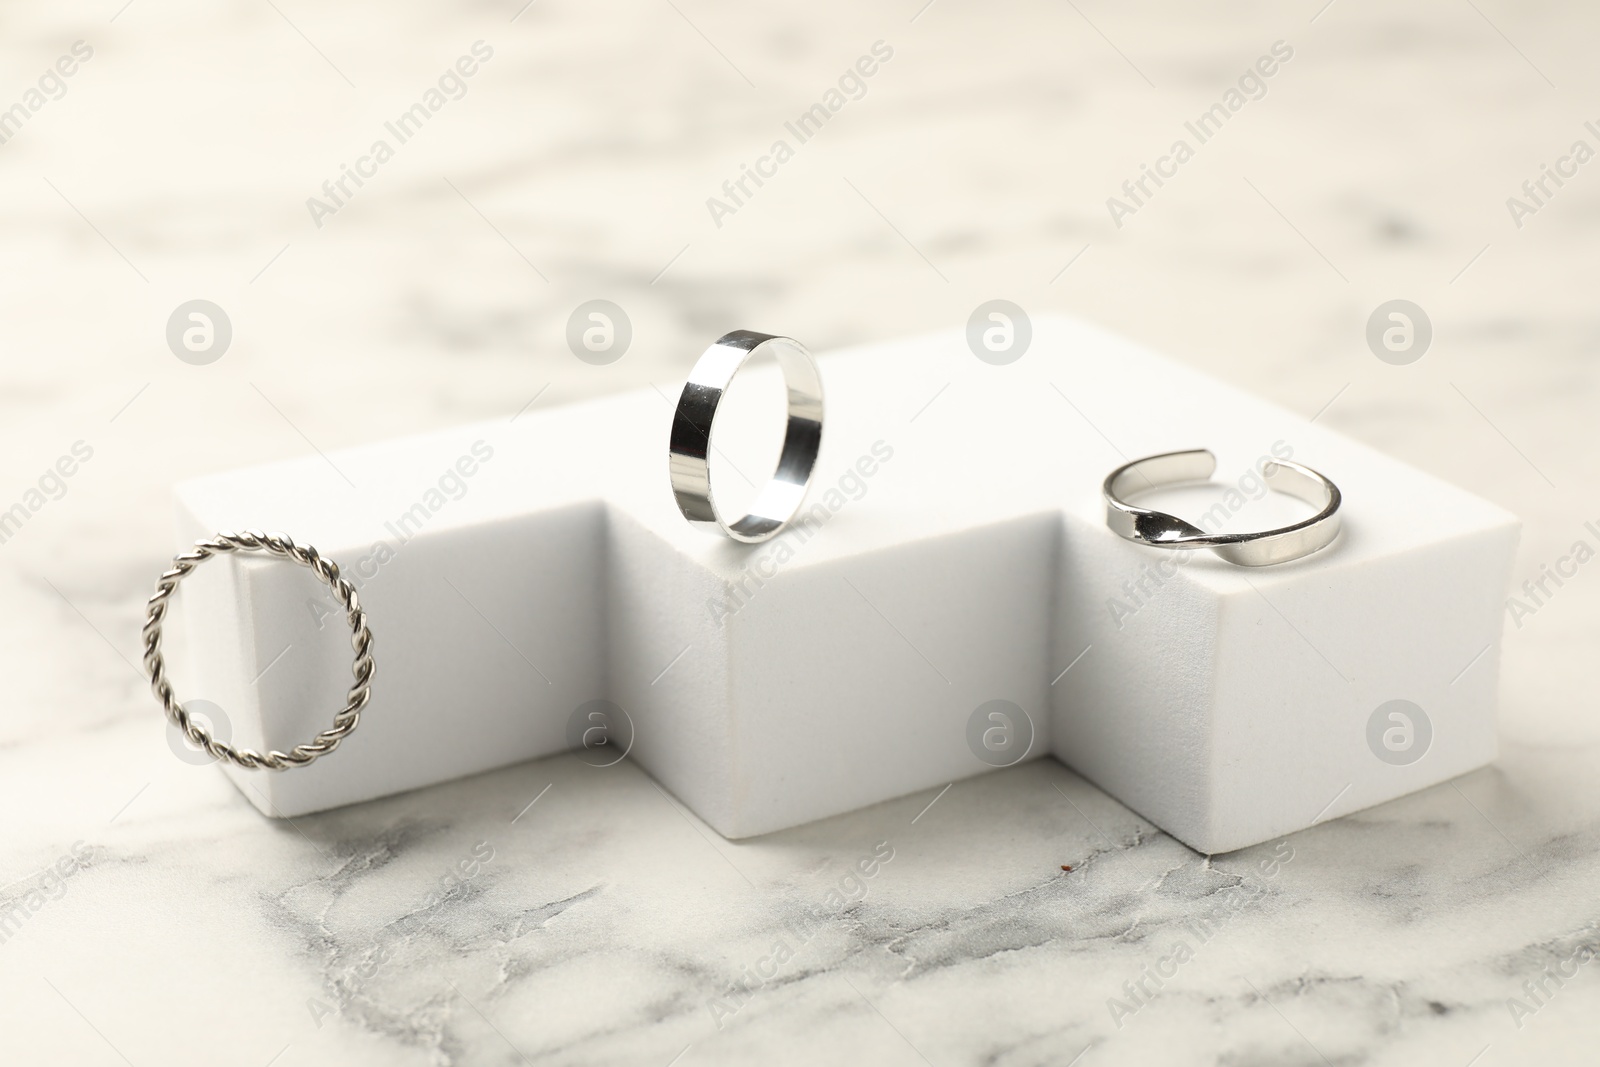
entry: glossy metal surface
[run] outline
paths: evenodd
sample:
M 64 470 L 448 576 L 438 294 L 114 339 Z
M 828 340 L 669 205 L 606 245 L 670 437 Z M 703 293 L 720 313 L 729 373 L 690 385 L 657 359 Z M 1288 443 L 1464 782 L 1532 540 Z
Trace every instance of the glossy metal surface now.
M 355 588 L 340 575 L 338 566 L 309 545 L 299 545 L 285 535 L 248 530 L 241 533 L 221 532 L 175 558 L 172 567 L 162 574 L 147 607 L 147 620 L 143 628 L 144 664 L 154 691 L 169 720 L 194 744 L 214 756 L 248 769 L 264 767 L 275 771 L 306 765 L 335 749 L 359 724 L 360 712 L 369 701 L 374 662 L 371 654 L 372 636 Z M 162 627 L 170 597 L 181 580 L 207 558 L 237 552 L 264 552 L 290 559 L 313 570 L 345 608 L 352 635 L 354 685 L 349 689 L 345 707 L 336 715 L 332 726 L 307 743 L 298 745 L 286 753 L 275 750 L 264 753 L 234 747 L 213 737 L 207 729 L 194 721 L 175 697 L 166 677 L 161 645 Z
M 757 543 L 775 536 L 794 516 L 803 501 L 820 447 L 823 416 L 823 398 L 819 371 L 809 352 L 794 339 L 743 330 L 729 333 L 710 346 L 695 365 L 679 398 L 669 439 L 669 472 L 676 503 L 687 521 L 709 531 L 720 530 L 739 542 Z M 758 494 L 749 514 L 730 522 L 718 510 L 712 490 L 708 458 L 716 411 L 735 374 L 757 351 L 773 354 L 783 374 L 787 390 L 787 430 L 775 472 Z
M 1339 532 L 1341 493 L 1323 474 L 1284 459 L 1266 464 L 1261 471 L 1268 488 L 1288 494 L 1319 509 L 1317 514 L 1298 523 L 1271 530 L 1238 534 L 1210 534 L 1176 516 L 1134 506 L 1126 501 L 1130 495 L 1159 487 L 1209 480 L 1216 467 L 1216 457 L 1208 450 L 1200 449 L 1154 455 L 1127 464 L 1110 473 L 1103 485 L 1108 526 L 1123 538 L 1153 547 L 1176 549 L 1209 548 L 1224 560 L 1242 566 L 1265 566 L 1290 561 L 1317 551 L 1332 542 Z

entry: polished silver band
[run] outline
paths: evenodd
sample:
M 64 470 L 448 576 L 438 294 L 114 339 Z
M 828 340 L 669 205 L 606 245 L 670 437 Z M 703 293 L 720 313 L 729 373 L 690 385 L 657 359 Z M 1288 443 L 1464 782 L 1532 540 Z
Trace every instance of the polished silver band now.
M 1222 559 L 1241 566 L 1267 566 L 1299 558 L 1323 548 L 1336 538 L 1340 525 L 1341 492 L 1329 479 L 1308 467 L 1285 460 L 1270 461 L 1261 468 L 1262 477 L 1269 488 L 1301 500 L 1320 510 L 1314 516 L 1289 526 L 1260 532 L 1212 535 L 1175 516 L 1134 506 L 1125 501 L 1130 495 L 1159 487 L 1209 480 L 1218 465 L 1210 450 L 1199 449 L 1154 455 L 1128 463 L 1112 472 L 1103 484 L 1108 526 L 1123 538 L 1152 547 L 1175 549 L 1209 548 Z
M 801 507 L 820 447 L 823 416 L 823 401 L 820 374 L 811 354 L 794 339 L 741 330 L 725 335 L 709 347 L 695 365 L 678 400 L 669 440 L 669 467 L 671 483 L 678 508 L 687 520 L 708 530 L 719 529 L 739 542 L 758 543 L 777 535 Z M 750 513 L 730 523 L 724 519 L 715 502 L 711 488 L 709 458 L 714 420 L 723 395 L 740 368 L 759 351 L 775 356 L 787 386 L 787 430 L 773 478 L 758 492 Z

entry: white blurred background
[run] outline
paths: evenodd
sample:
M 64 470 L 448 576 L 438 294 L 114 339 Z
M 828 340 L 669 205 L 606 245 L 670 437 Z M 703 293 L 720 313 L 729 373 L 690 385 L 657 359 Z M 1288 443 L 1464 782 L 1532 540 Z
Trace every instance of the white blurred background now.
M 1593 53 L 1600 11 L 1586 4 L 1464 0 L 1257 3 L 962 2 L 736 4 L 725 0 L 315 4 L 300 0 L 107 0 L 0 7 L 0 109 L 19 103 L 79 40 L 94 54 L 0 146 L 0 324 L 0 507 L 10 506 L 80 439 L 94 455 L 0 550 L 0 660 L 8 692 L 0 716 L 0 791 L 7 833 L 28 840 L 123 801 L 134 784 L 87 771 L 75 754 L 157 742 L 157 710 L 136 673 L 141 602 L 173 546 L 168 485 L 187 476 L 437 427 L 654 383 L 670 392 L 708 341 L 738 326 L 795 335 L 817 350 L 962 325 L 976 304 L 1001 296 L 1031 311 L 1082 314 L 1503 504 L 1527 521 L 1515 581 L 1562 555 L 1600 513 L 1594 437 L 1600 327 L 1591 290 L 1600 210 L 1600 162 L 1583 167 L 1518 227 L 1506 203 L 1581 138 L 1599 149 Z M 1600 566 L 1584 570 L 1505 639 L 1503 736 L 1509 761 L 1590 750 L 1600 736 L 1591 698 Z M 1279 40 L 1294 50 L 1266 86 L 1119 228 L 1106 205 Z M 481 40 L 493 57 L 332 216 L 315 225 L 306 200 L 316 195 Z M 718 226 L 706 202 L 757 158 L 879 41 L 893 55 L 792 159 Z M 1363 339 L 1368 314 L 1395 297 L 1416 301 L 1434 323 L 1431 349 L 1408 367 L 1380 362 Z M 568 315 L 591 298 L 615 301 L 633 321 L 631 348 L 608 367 L 577 360 L 564 340 Z M 210 366 L 180 362 L 164 338 L 173 308 L 197 297 L 216 302 L 232 320 L 232 346 Z
M 1 147 L 4 360 L 0 367 L 0 503 L 12 504 L 78 439 L 95 457 L 0 550 L 0 639 L 11 696 L 0 719 L 0 747 L 36 732 L 153 715 L 154 705 L 79 612 L 128 659 L 137 660 L 136 617 L 153 565 L 172 550 L 167 486 L 187 475 L 515 412 L 543 388 L 538 404 L 679 379 L 708 340 L 736 326 L 792 333 L 817 350 L 958 325 L 993 296 L 1102 322 L 1497 501 L 1527 520 L 1517 580 L 1564 553 L 1600 509 L 1592 438 L 1600 331 L 1591 294 L 1600 166 L 1583 168 L 1518 229 L 1505 202 L 1587 132 L 1597 11 L 1579 4 L 1404 3 L 1258 4 L 957 3 L 740 5 L 702 0 L 368 5 L 255 0 L 205 5 L 139 0 L 126 4 L 11 5 L 0 12 L 0 108 L 17 103 L 80 40 L 94 53 Z M 1600 722 L 1566 696 L 1590 678 L 1600 577 L 1583 574 L 1507 637 L 1504 735 L 1534 746 L 1595 742 Z M 1294 58 L 1119 229 L 1105 206 L 1199 115 L 1279 40 Z M 306 205 L 412 104 L 479 40 L 494 53 L 447 104 L 320 228 Z M 719 227 L 705 203 L 758 158 L 877 41 L 894 50 L 851 101 Z M 1364 345 L 1367 314 L 1394 297 L 1417 301 L 1434 323 L 1432 349 L 1409 367 L 1383 364 Z M 564 343 L 567 315 L 596 297 L 624 307 L 635 334 L 626 356 L 603 368 L 576 360 Z M 232 319 L 233 344 L 217 363 L 192 367 L 167 349 L 166 320 L 180 302 L 214 300 Z
M 708 340 L 735 326 L 793 333 L 816 350 L 958 325 L 987 298 L 1090 317 L 1321 420 L 1511 508 L 1528 521 L 1518 578 L 1561 553 L 1597 515 L 1592 442 L 1597 325 L 1585 281 L 1600 197 L 1600 167 L 1582 169 L 1518 229 L 1505 202 L 1586 132 L 1598 12 L 1583 5 L 1474 2 L 1253 4 L 961 3 L 739 5 L 704 1 L 316 5 L 284 0 L 8 5 L 0 15 L 0 108 L 16 103 L 79 40 L 94 53 L 0 148 L 5 359 L 0 370 L 0 499 L 9 504 L 79 438 L 96 452 L 66 493 L 0 549 L 11 692 L 0 743 L 42 723 L 151 713 L 126 671 L 43 580 L 55 585 L 131 659 L 133 608 L 170 541 L 167 485 L 191 474 L 513 412 L 548 384 L 539 404 L 679 378 Z M 1600 736 L 1558 696 L 1587 671 L 1599 591 L 1572 588 L 1507 638 L 1507 737 L 1537 745 Z M 1278 40 L 1294 58 L 1119 229 L 1105 206 Z M 377 138 L 479 40 L 493 57 L 319 229 L 305 203 Z M 719 227 L 705 203 L 758 158 L 877 41 L 894 53 L 834 117 Z M 1363 344 L 1366 315 L 1393 297 L 1417 301 L 1434 321 L 1433 348 L 1410 367 L 1384 365 Z M 635 328 L 628 354 L 605 368 L 577 361 L 564 344 L 566 316 L 595 297 L 622 305 Z M 233 321 L 232 347 L 209 367 L 181 363 L 165 345 L 165 321 L 180 302 L 212 299 Z M 61 704 L 90 684 L 102 700 Z

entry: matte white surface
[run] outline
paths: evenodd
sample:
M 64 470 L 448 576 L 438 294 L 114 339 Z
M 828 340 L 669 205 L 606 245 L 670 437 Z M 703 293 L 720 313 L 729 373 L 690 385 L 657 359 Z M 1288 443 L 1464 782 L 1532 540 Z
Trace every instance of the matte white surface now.
M 361 591 L 375 631 L 379 678 L 357 734 L 308 773 L 229 772 L 263 811 L 290 817 L 567 749 L 569 718 L 589 700 L 612 699 L 630 716 L 639 763 L 724 836 L 744 837 L 789 827 L 988 770 L 970 747 L 966 723 L 980 705 L 1002 699 L 1021 707 L 1034 740 L 1017 759 L 1053 753 L 1191 847 L 1214 853 L 1241 847 L 1453 777 L 1492 760 L 1498 632 L 1516 522 L 1496 507 L 1081 322 L 1039 318 L 1024 374 L 967 361 L 962 337 L 943 334 L 824 356 L 829 418 L 805 524 L 764 545 L 744 546 L 691 529 L 676 513 L 664 477 L 665 400 L 653 390 L 401 442 L 202 479 L 180 487 L 185 532 L 263 524 L 309 540 L 337 560 L 374 559 Z M 1178 559 L 1171 581 L 1144 594 L 1119 587 L 1169 556 L 1119 540 L 1104 527 L 1099 482 L 1121 457 L 1201 445 L 1219 452 L 1223 481 L 1233 482 L 1275 451 L 1323 469 L 1346 493 L 1345 533 L 1331 549 L 1278 568 L 1237 569 L 1208 555 Z M 190 596 L 190 628 L 223 623 L 199 660 L 200 688 L 237 720 L 240 739 L 283 747 L 320 729 L 349 669 L 341 642 L 306 634 L 319 602 L 313 577 L 271 560 L 240 560 L 241 597 Z M 1369 713 L 1394 696 L 1416 701 L 1438 725 L 1431 752 L 1405 768 L 1376 759 L 1365 738 Z M 907 428 L 888 434 L 876 411 L 936 365 L 969 365 Z M 1238 497 L 1237 524 L 1285 503 L 1255 484 Z M 427 480 L 465 456 L 469 470 L 428 503 Z M 718 428 L 718 459 L 739 471 L 738 428 Z M 411 498 L 424 501 L 412 540 L 397 541 Z

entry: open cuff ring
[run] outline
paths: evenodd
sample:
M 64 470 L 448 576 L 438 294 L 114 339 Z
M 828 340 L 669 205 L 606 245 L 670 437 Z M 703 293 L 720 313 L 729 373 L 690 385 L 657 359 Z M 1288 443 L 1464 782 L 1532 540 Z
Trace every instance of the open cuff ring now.
M 1182 519 L 1166 513 L 1140 508 L 1127 502 L 1128 495 L 1160 487 L 1209 480 L 1217 467 L 1215 455 L 1206 448 L 1153 455 L 1129 463 L 1113 471 L 1104 482 L 1107 524 L 1117 534 L 1133 542 L 1158 548 L 1179 549 L 1209 548 L 1225 561 L 1242 566 L 1267 566 L 1300 558 L 1323 548 L 1336 538 L 1340 525 L 1341 492 L 1327 477 L 1305 466 L 1285 460 L 1272 460 L 1262 466 L 1261 474 L 1269 489 L 1290 495 L 1320 510 L 1308 519 L 1276 529 L 1238 534 L 1209 534 Z
M 737 542 L 756 543 L 773 538 L 794 516 L 803 502 L 820 447 L 823 415 L 822 389 L 819 371 L 810 353 L 797 340 L 740 329 L 724 336 L 709 347 L 694 366 L 677 403 L 669 440 L 669 469 L 672 488 L 679 511 L 692 524 L 708 530 L 719 529 Z M 711 488 L 709 457 L 713 424 L 719 405 L 736 372 L 758 351 L 773 354 L 785 378 L 787 397 L 787 429 L 773 477 L 758 493 L 748 514 L 729 523 L 718 509 Z

